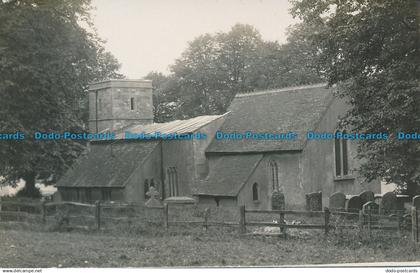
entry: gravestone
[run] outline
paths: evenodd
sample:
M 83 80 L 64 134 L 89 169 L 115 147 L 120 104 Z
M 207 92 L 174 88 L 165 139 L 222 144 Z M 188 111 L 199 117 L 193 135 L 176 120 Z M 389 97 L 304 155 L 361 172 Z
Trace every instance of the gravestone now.
M 401 211 L 405 210 L 406 205 L 407 205 L 407 209 L 410 209 L 410 205 L 412 204 L 412 200 L 409 195 L 396 195 L 397 199 L 397 210 L 401 210 Z
M 416 195 L 418 196 L 413 197 L 412 204 L 412 206 L 416 208 L 418 210 L 420 210 L 420 195 Z
M 160 195 L 160 194 L 152 185 L 149 190 L 146 194 L 146 195 L 150 197 L 145 204 L 146 207 L 153 208 L 159 208 L 164 207 L 158 198 Z
M 305 194 L 306 202 L 306 210 L 311 211 L 322 211 L 322 192 L 315 192 L 313 193 Z
M 377 204 L 373 201 L 369 201 L 365 203 L 362 208 L 364 214 L 367 214 L 370 209 L 371 214 L 378 214 L 379 212 L 379 205 Z
M 341 210 L 345 209 L 346 198 L 345 194 L 340 192 L 337 192 L 330 196 L 329 201 L 329 208 L 333 210 Z
M 388 192 L 382 196 L 381 204 L 380 209 L 381 207 L 381 213 L 383 214 L 387 214 L 394 213 L 393 211 L 397 210 L 398 208 L 398 203 L 397 196 L 392 192 Z
M 274 191 L 272 195 L 271 201 L 272 209 L 273 210 L 284 210 L 285 208 L 285 197 L 283 193 L 278 191 Z
M 359 194 L 360 199 L 361 197 L 362 204 L 364 204 L 370 201 L 374 201 L 374 193 L 371 191 L 365 191 Z
M 346 210 L 350 212 L 357 212 L 361 210 L 362 208 L 362 201 L 360 197 L 358 196 L 352 196 L 347 202 Z

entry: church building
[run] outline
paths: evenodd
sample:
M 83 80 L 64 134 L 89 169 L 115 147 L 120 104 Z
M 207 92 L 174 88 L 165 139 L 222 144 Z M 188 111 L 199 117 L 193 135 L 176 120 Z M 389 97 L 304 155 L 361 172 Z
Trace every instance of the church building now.
M 90 85 L 89 93 L 89 128 L 92 133 L 114 132 L 115 139 L 90 141 L 88 149 L 56 184 L 63 200 L 90 202 L 97 200 L 142 203 L 146 202 L 148 189 L 152 186 L 159 192 L 162 200 L 172 197 L 190 197 L 200 204 L 208 206 L 245 206 L 257 209 L 270 209 L 272 192 L 279 191 L 284 192 L 287 208 L 303 208 L 305 204 L 305 193 L 322 192 L 324 205 L 328 206 L 328 197 L 338 190 L 347 194 L 358 194 L 366 189 L 380 193 L 380 183 L 360 183 L 361 179 L 354 170 L 357 166 L 356 155 L 356 141 L 341 139 L 307 139 L 308 132 L 314 132 L 318 134 L 335 132 L 340 118 L 347 108 L 345 102 L 333 95 L 333 89 L 323 84 L 237 94 L 226 114 L 201 116 L 185 120 L 177 120 L 165 123 L 153 123 L 152 85 L 150 81 L 140 80 L 111 80 Z

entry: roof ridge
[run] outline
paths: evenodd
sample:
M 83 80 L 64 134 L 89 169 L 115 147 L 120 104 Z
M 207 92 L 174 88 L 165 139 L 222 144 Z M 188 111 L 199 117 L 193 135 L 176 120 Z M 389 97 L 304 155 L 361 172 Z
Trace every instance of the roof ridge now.
M 268 94 L 273 93 L 288 91 L 301 90 L 313 88 L 322 87 L 326 87 L 327 85 L 327 83 L 319 83 L 317 84 L 307 85 L 291 86 L 278 89 L 270 89 L 252 92 L 244 93 L 240 93 L 236 94 L 235 98 L 247 97 L 252 96 Z

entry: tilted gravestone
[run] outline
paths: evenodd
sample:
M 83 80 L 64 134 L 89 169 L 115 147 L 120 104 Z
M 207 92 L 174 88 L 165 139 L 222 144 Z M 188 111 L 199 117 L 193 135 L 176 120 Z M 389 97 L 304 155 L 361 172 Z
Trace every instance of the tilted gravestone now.
M 149 190 L 146 194 L 146 195 L 150 197 L 145 204 L 146 207 L 153 208 L 158 208 L 163 207 L 162 203 L 160 201 L 157 197 L 161 196 L 160 195 L 160 194 L 152 185 Z
M 369 201 L 365 203 L 362 208 L 364 214 L 366 214 L 370 211 L 371 214 L 378 214 L 379 212 L 379 205 L 377 204 L 373 201 Z
M 283 193 L 278 191 L 274 191 L 272 195 L 271 201 L 272 209 L 273 210 L 284 210 L 285 208 L 285 197 Z
M 388 192 L 382 196 L 381 205 L 380 207 L 382 215 L 383 214 L 387 214 L 394 213 L 394 211 L 398 209 L 398 203 L 397 196 L 392 192 Z
M 374 193 L 371 191 L 365 191 L 359 194 L 360 199 L 361 197 L 362 204 L 364 204 L 370 201 L 374 201 Z
M 352 196 L 348 201 L 346 206 L 346 210 L 350 212 L 357 212 L 361 210 L 362 208 L 362 201 L 360 197 L 358 196 Z
M 418 210 L 420 210 L 420 195 L 416 195 L 418 196 L 413 197 L 412 204 L 412 206 L 416 208 Z
M 311 211 L 322 211 L 322 192 L 315 192 L 313 193 L 305 194 L 306 202 L 306 210 Z
M 337 192 L 335 193 L 329 197 L 329 208 L 332 210 L 341 210 L 345 209 L 346 198 L 345 194 L 340 192 Z

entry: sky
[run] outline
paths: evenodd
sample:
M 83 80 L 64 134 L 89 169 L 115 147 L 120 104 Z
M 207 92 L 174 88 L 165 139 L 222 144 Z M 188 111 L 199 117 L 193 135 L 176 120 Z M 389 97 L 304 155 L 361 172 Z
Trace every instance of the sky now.
M 263 39 L 284 43 L 286 39 L 286 31 L 288 26 L 296 22 L 289 13 L 290 3 L 286 0 L 121 0 L 93 0 L 93 20 L 100 37 L 106 40 L 105 47 L 118 59 L 122 66 L 120 72 L 130 79 L 136 79 L 141 78 L 151 71 L 156 71 L 169 74 L 169 68 L 187 47 L 189 41 L 202 34 L 206 33 L 227 32 L 235 23 L 251 24 L 262 34 Z

